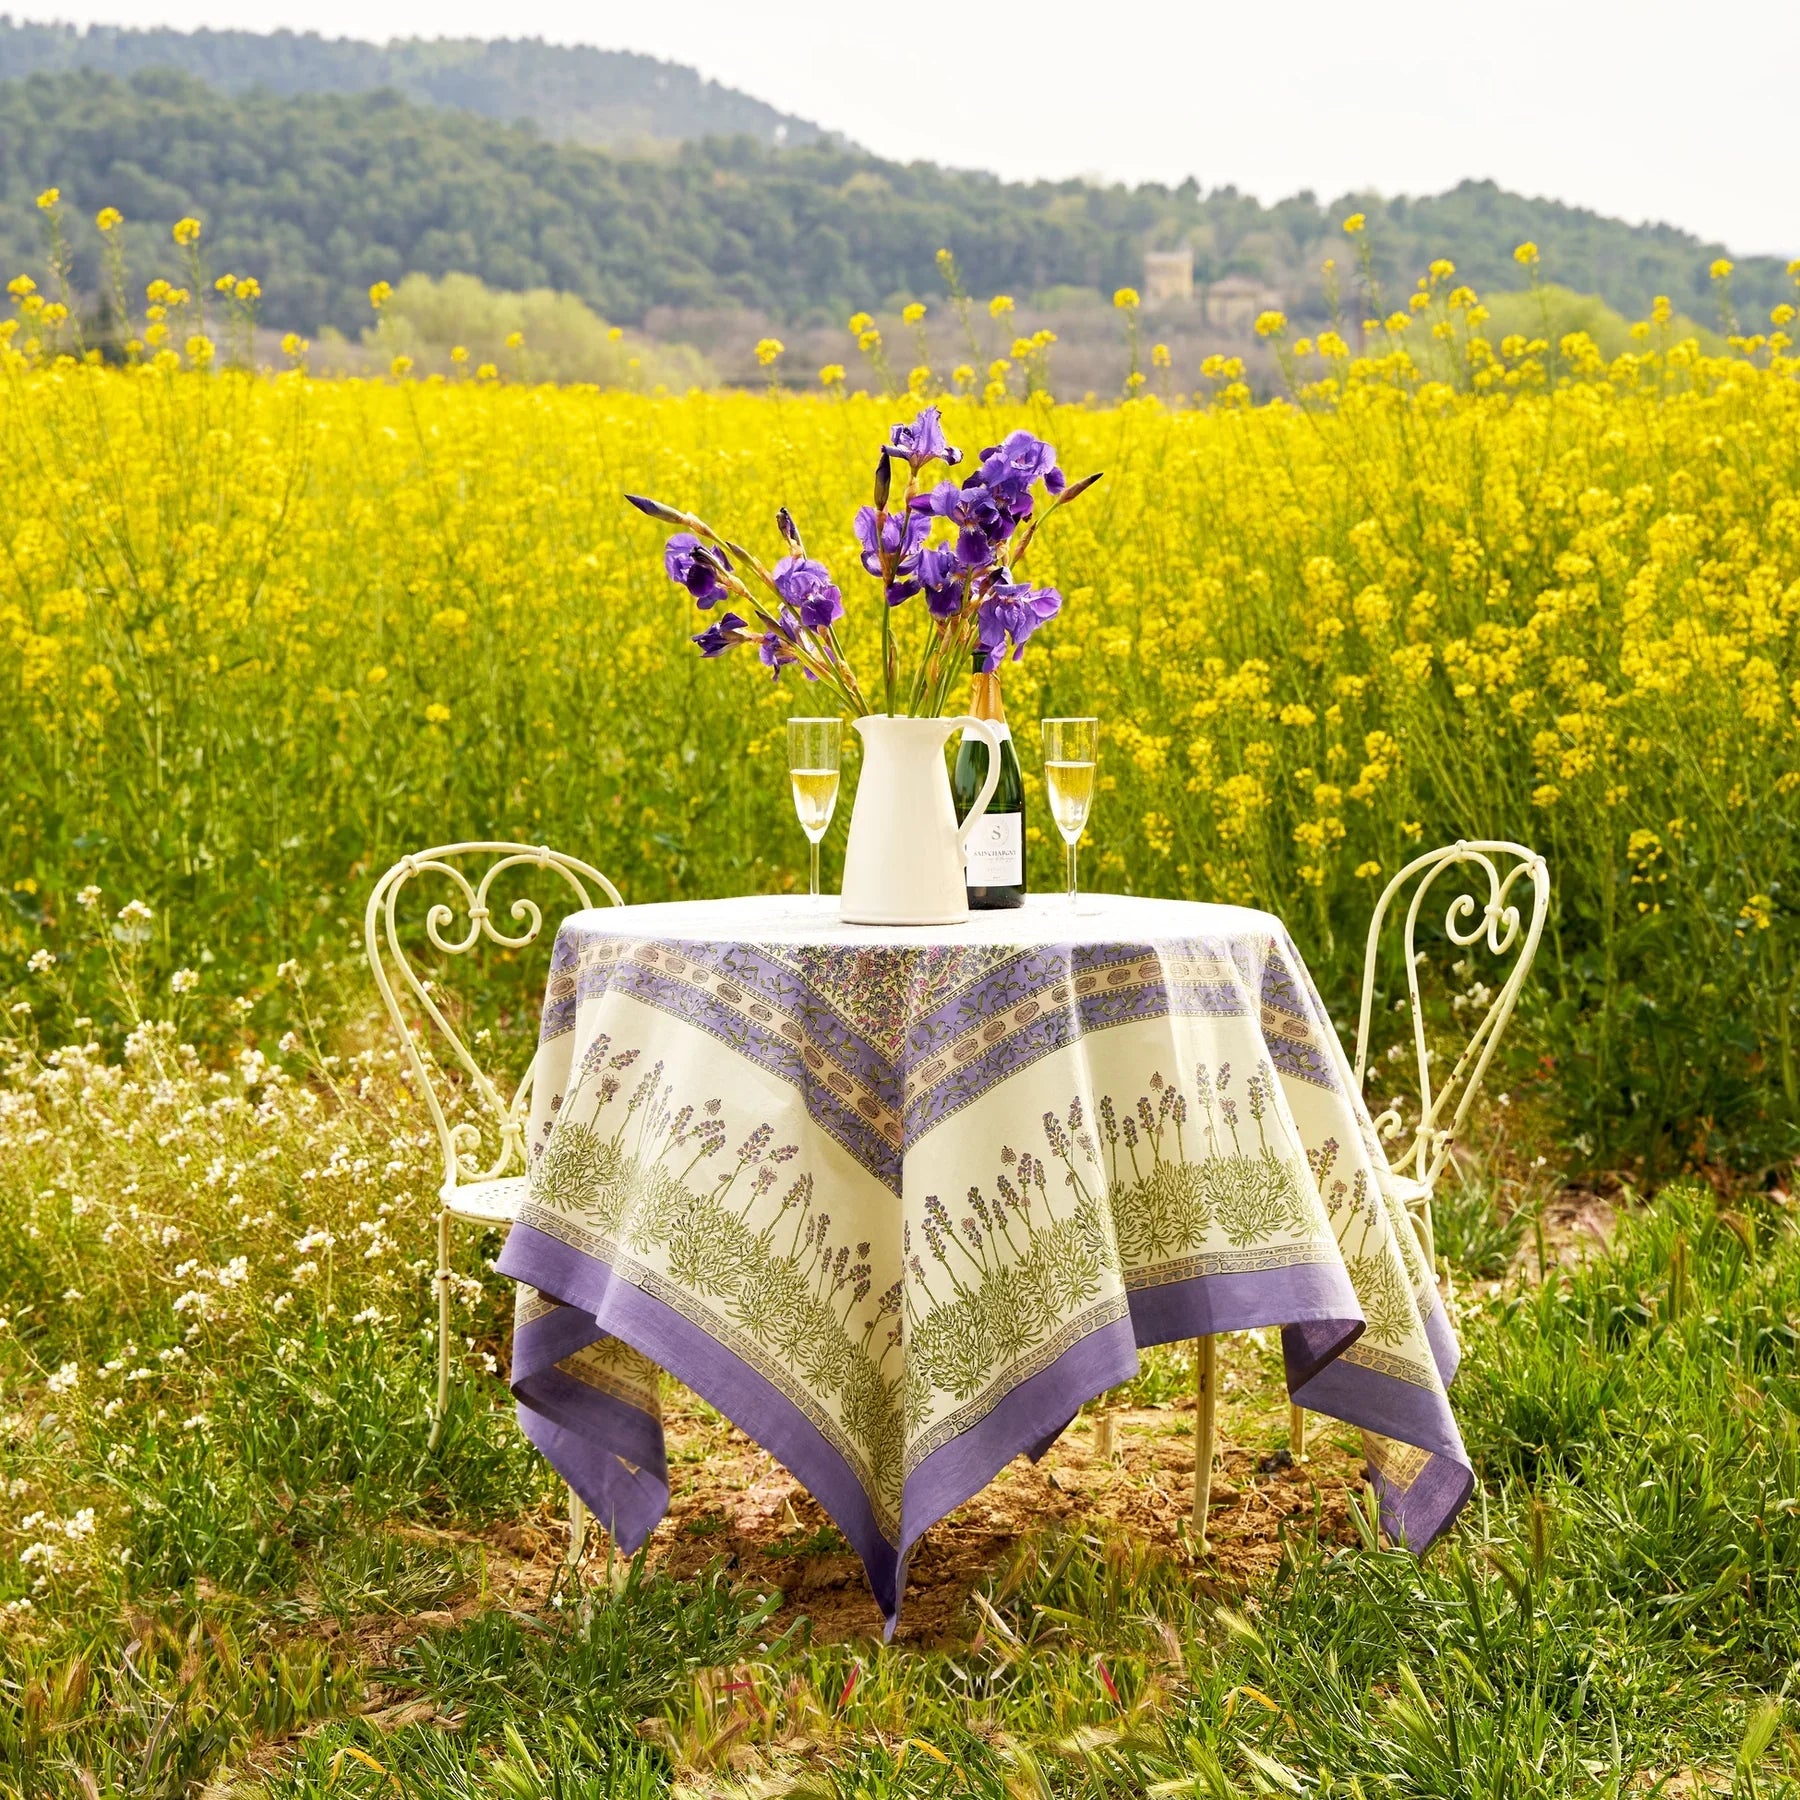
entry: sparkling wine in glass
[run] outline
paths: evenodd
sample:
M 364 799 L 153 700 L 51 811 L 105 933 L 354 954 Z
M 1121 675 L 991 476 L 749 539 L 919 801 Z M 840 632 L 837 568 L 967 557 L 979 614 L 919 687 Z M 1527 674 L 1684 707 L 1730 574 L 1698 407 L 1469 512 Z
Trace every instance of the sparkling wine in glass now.
M 1041 721 L 1046 793 L 1053 818 L 1067 847 L 1067 892 L 1072 910 L 1078 893 L 1077 874 L 1078 845 L 1088 819 L 1095 791 L 1098 719 L 1088 718 L 1048 718 Z
M 810 896 L 816 900 L 820 894 L 820 843 L 833 818 L 840 777 L 841 720 L 837 718 L 799 718 L 788 720 L 788 759 L 791 785 L 797 817 L 808 840 L 810 852 Z

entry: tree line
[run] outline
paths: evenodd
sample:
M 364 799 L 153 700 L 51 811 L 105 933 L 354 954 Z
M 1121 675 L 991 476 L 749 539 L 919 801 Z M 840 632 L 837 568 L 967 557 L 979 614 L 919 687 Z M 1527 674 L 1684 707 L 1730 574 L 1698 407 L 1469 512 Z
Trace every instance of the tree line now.
M 309 332 L 329 324 L 353 334 L 369 321 L 366 290 L 373 281 L 464 271 L 499 289 L 571 292 L 606 319 L 634 325 L 653 307 L 748 306 L 801 325 L 934 292 L 939 247 L 953 249 L 974 293 L 1027 296 L 1070 285 L 1105 292 L 1140 281 L 1145 248 L 1192 245 L 1199 282 L 1247 272 L 1267 282 L 1304 319 L 1326 256 L 1351 277 L 1355 258 L 1340 228 L 1345 213 L 1359 209 L 1389 303 L 1402 297 L 1433 257 L 1448 256 L 1477 290 L 1521 286 L 1513 247 L 1535 241 L 1547 276 L 1641 318 L 1657 293 L 1706 322 L 1716 313 L 1708 266 L 1724 249 L 1665 226 L 1636 226 L 1472 181 L 1431 199 L 1295 196 L 1269 206 L 1229 188 L 1022 183 L 920 163 L 895 164 L 832 141 L 780 148 L 745 137 L 696 141 L 654 155 L 610 153 L 451 109 L 416 104 L 397 93 L 228 93 L 169 70 L 116 77 L 81 69 L 0 83 L 0 254 L 10 269 L 43 273 L 35 194 L 54 184 L 77 215 L 117 207 L 135 281 L 179 273 L 169 228 L 184 216 L 202 219 L 211 265 L 257 276 L 267 323 Z M 1778 259 L 1741 259 L 1733 288 L 1745 316 L 1761 316 L 1790 286 Z M 92 293 L 101 283 L 96 234 L 77 228 L 76 282 Z

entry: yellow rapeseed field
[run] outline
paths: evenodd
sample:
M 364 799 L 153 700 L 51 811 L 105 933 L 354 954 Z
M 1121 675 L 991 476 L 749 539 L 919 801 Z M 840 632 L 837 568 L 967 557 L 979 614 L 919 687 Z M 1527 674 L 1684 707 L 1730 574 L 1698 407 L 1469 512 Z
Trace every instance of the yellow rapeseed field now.
M 1461 835 L 1523 837 L 1552 857 L 1558 902 L 1524 1031 L 1580 1157 L 1767 1161 L 1791 1150 L 1799 1090 L 1800 895 L 1800 368 L 1779 328 L 1711 359 L 1655 321 L 1610 365 L 1586 339 L 1485 341 L 1474 297 L 1438 271 L 1353 354 L 1338 332 L 1294 343 L 1276 314 L 1258 322 L 1290 373 L 1289 397 L 1257 403 L 1235 363 L 1212 358 L 1181 407 L 1146 397 L 1105 408 L 963 396 L 944 400 L 951 440 L 976 447 L 1023 423 L 1053 441 L 1067 469 L 1108 475 L 1034 550 L 1034 578 L 1061 587 L 1066 608 L 1004 677 L 1008 711 L 1028 748 L 1040 712 L 1097 712 L 1105 766 L 1085 864 L 1096 886 L 1256 901 L 1288 915 L 1340 1015 L 1378 884 L 1420 848 Z M 369 873 L 405 847 L 470 834 L 550 840 L 597 860 L 634 900 L 792 885 L 805 860 L 783 781 L 780 721 L 811 702 L 743 658 L 703 665 L 685 640 L 703 622 L 662 575 L 658 530 L 622 504 L 626 489 L 669 497 L 772 552 L 782 502 L 845 585 L 851 653 L 867 664 L 879 607 L 849 535 L 882 435 L 913 403 L 848 394 L 838 369 L 822 394 L 631 394 L 459 378 L 330 381 L 229 369 L 205 339 L 126 368 L 22 346 L 0 342 L 0 641 L 6 699 L 3 963 L 44 1026 L 82 1006 L 78 890 L 148 903 L 160 976 L 196 970 L 183 1004 L 219 1009 L 322 938 L 342 942 Z M 1034 880 L 1053 882 L 1051 846 L 1036 829 Z M 63 960 L 36 977 L 24 965 L 46 948 Z

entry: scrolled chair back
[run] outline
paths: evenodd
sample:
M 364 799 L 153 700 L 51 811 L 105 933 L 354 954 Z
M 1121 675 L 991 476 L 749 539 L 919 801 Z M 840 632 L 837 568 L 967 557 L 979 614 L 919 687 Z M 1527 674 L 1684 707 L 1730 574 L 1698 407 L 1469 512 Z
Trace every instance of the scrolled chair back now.
M 1517 1001 L 1544 928 L 1551 893 L 1547 862 L 1536 850 L 1505 840 L 1464 840 L 1416 857 L 1390 880 L 1377 903 L 1369 928 L 1356 1043 L 1355 1079 L 1366 1092 L 1372 1014 L 1383 928 L 1398 899 L 1410 889 L 1404 912 L 1402 945 L 1420 1111 L 1405 1149 L 1389 1160 L 1394 1172 L 1431 1188 L 1449 1155 Z M 1484 952 L 1498 985 L 1472 981 L 1464 995 L 1480 1018 L 1447 1080 L 1434 1084 L 1419 974 L 1427 958 L 1417 945 L 1418 924 L 1434 887 L 1451 870 L 1466 875 L 1446 910 L 1443 927 L 1450 944 L 1471 953 L 1469 963 Z M 1390 1142 L 1407 1131 L 1397 1104 L 1388 1107 L 1374 1121 L 1377 1131 Z
M 496 879 L 517 868 L 553 872 L 583 910 L 594 906 L 598 895 L 614 906 L 623 901 L 608 877 L 588 864 L 547 847 L 499 841 L 474 841 L 436 847 L 401 857 L 376 883 L 365 909 L 365 944 L 371 971 L 434 1126 L 443 1156 L 443 1192 L 503 1176 L 524 1162 L 524 1141 L 535 1057 L 510 1098 L 504 1096 L 474 1056 L 431 981 L 417 970 L 401 935 L 410 915 L 401 906 L 415 882 L 431 882 L 438 895 L 423 913 L 424 937 L 439 951 L 453 957 L 468 955 L 484 941 L 512 953 L 532 946 L 542 930 L 545 915 L 535 899 L 522 894 L 504 908 L 512 929 L 497 921 L 489 901 Z M 441 1086 L 446 1060 L 461 1070 L 484 1127 L 466 1119 L 452 1123 Z M 441 1041 L 440 1054 L 431 1055 L 407 1016 L 402 994 Z M 498 1144 L 485 1153 L 482 1145 L 492 1137 Z

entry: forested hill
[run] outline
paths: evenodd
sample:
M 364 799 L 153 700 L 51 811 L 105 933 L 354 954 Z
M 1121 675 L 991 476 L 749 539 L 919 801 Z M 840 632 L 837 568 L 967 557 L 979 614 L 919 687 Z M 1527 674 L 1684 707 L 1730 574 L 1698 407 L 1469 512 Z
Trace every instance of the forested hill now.
M 1723 250 L 1667 227 L 1638 227 L 1473 182 L 1431 199 L 1317 201 L 1306 194 L 1266 207 L 1231 190 L 1003 182 L 991 176 L 885 162 L 830 142 L 779 151 L 745 138 L 703 141 L 650 157 L 611 154 L 448 109 L 418 106 L 393 93 L 233 96 L 169 71 L 117 78 L 84 70 L 0 84 L 0 271 L 44 272 L 35 194 L 57 185 L 77 226 L 77 281 L 91 293 L 100 281 L 92 214 L 106 204 L 122 209 L 133 280 L 176 272 L 169 225 L 188 214 L 204 220 L 210 264 L 260 278 L 267 322 L 309 331 L 329 322 L 352 332 L 367 323 L 366 288 L 374 280 L 461 270 L 504 290 L 546 286 L 577 294 L 607 318 L 634 324 L 653 306 L 750 306 L 801 323 L 936 290 L 935 252 L 953 247 L 975 292 L 1032 296 L 1069 285 L 1103 293 L 1140 280 L 1145 248 L 1190 243 L 1202 283 L 1239 271 L 1260 277 L 1299 320 L 1317 307 L 1319 262 L 1333 255 L 1347 272 L 1355 259 L 1338 225 L 1352 206 L 1362 210 L 1390 304 L 1441 254 L 1478 290 L 1520 287 L 1513 247 L 1535 240 L 1545 276 L 1641 318 L 1658 292 L 1701 320 L 1715 312 L 1707 265 Z M 1740 260 L 1734 286 L 1743 315 L 1762 317 L 1791 285 L 1774 258 Z
M 710 136 L 748 136 L 769 144 L 799 145 L 820 139 L 819 128 L 743 93 L 705 79 L 694 69 L 634 53 L 552 45 L 535 40 L 394 40 L 384 45 L 286 32 L 143 29 L 16 22 L 0 14 L 0 80 L 86 68 L 126 78 L 149 69 L 176 69 L 234 94 L 260 88 L 276 94 L 365 92 L 389 87 L 420 103 L 458 107 L 502 122 L 532 122 L 545 136 L 601 146 L 638 147 Z

